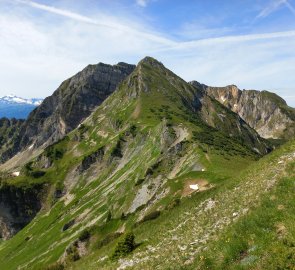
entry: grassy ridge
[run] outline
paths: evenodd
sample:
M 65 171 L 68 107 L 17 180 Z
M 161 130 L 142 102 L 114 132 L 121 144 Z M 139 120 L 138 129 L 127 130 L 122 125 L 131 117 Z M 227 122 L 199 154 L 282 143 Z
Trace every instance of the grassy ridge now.
M 264 194 L 268 177 L 273 177 L 275 166 L 278 158 L 287 150 L 281 149 L 254 165 L 256 161 L 261 155 L 254 148 L 264 149 L 265 145 L 255 139 L 256 133 L 240 122 L 238 117 L 207 97 L 202 105 L 198 104 L 197 90 L 153 60 L 149 60 L 140 64 L 132 75 L 81 125 L 61 141 L 49 147 L 39 156 L 31 161 L 23 168 L 19 177 L 3 179 L 6 184 L 22 187 L 29 187 L 42 183 L 50 187 L 43 209 L 32 222 L 11 239 L 0 244 L 0 264 L 0 269 L 43 269 L 61 259 L 71 269 L 113 269 L 124 263 L 129 264 L 136 268 L 149 269 L 158 265 L 169 268 L 179 264 L 192 264 L 197 255 L 208 241 L 216 238 L 219 232 L 232 223 L 232 215 L 235 211 L 239 213 L 251 203 L 259 203 L 255 194 Z M 131 256 L 119 262 L 111 259 L 113 252 L 128 231 L 134 231 L 137 245 Z M 183 192 L 189 181 L 201 180 L 208 181 L 210 189 L 184 197 Z M 251 191 L 248 197 L 243 195 L 248 187 Z M 203 239 L 198 245 L 190 243 Z M 240 187 L 240 192 L 236 192 L 235 187 Z M 248 185 L 255 179 L 253 187 Z M 243 172 L 253 165 L 250 171 Z M 218 226 L 218 230 L 213 230 L 214 226 Z M 270 162 L 273 166 L 269 171 Z M 228 135 L 230 129 L 232 134 Z

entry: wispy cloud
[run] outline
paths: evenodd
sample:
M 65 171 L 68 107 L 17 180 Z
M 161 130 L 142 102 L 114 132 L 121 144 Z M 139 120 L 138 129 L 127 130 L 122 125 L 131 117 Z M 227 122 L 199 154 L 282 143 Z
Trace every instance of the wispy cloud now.
M 265 39 L 270 39 L 288 37 L 295 36 L 295 31 L 289 31 L 269 33 L 242 35 L 225 36 L 213 38 L 209 38 L 201 39 L 185 42 L 179 42 L 168 39 L 156 34 L 148 33 L 144 31 L 131 28 L 128 26 L 121 24 L 108 20 L 108 23 L 103 23 L 94 19 L 71 11 L 50 6 L 37 3 L 32 1 L 26 0 L 16 0 L 17 2 L 31 6 L 31 7 L 39 9 L 52 13 L 65 17 L 78 21 L 95 25 L 103 27 L 112 28 L 120 31 L 127 32 L 137 35 L 142 36 L 155 42 L 158 42 L 164 45 L 164 47 L 158 49 L 161 51 L 179 49 L 188 49 L 198 45 L 208 45 L 220 43 L 241 42 Z M 280 0 L 275 2 L 278 5 L 285 4 L 288 0 Z M 136 0 L 143 5 L 147 3 L 150 0 Z M 273 8 L 268 10 L 274 10 L 274 6 Z M 266 10 L 264 13 L 267 14 Z
M 27 0 L 16 0 L 18 3 L 27 5 L 31 7 L 62 16 L 68 18 L 81 22 L 90 24 L 102 27 L 110 28 L 118 31 L 135 34 L 137 36 L 146 38 L 152 41 L 157 42 L 164 45 L 171 45 L 175 44 L 175 42 L 156 34 L 140 30 L 140 31 L 136 29 L 122 23 L 118 23 L 110 18 L 108 18 L 107 22 L 102 22 L 86 16 L 64 9 L 57 8 L 52 6 L 41 4 L 33 1 Z M 147 2 L 147 0 L 141 0 L 142 4 Z
M 245 42 L 251 41 L 255 41 L 273 39 L 286 38 L 291 37 L 295 37 L 295 30 L 293 31 L 287 31 L 277 32 L 267 33 L 255 34 L 241 35 L 225 36 L 213 38 L 200 39 L 186 42 L 180 42 L 172 46 L 161 49 L 164 50 L 174 50 L 176 49 L 181 50 L 188 49 L 192 49 L 197 46 L 203 46 L 216 45 L 224 43 L 228 43 L 229 44 Z
M 135 0 L 137 5 L 139 5 L 141 7 L 146 7 L 150 2 L 154 2 L 158 0 Z
M 196 43 L 204 43 L 208 44 L 208 43 L 212 44 L 213 43 L 232 42 L 238 42 L 249 41 L 265 39 L 269 39 L 282 38 L 291 37 L 295 36 L 295 30 L 293 31 L 287 31 L 268 33 L 255 34 L 243 35 L 227 36 L 202 40 L 195 41 L 183 43 L 188 45 L 192 44 L 196 45 Z
M 268 16 L 279 9 L 280 8 L 285 4 L 286 0 L 272 0 L 272 2 L 259 13 L 256 18 L 264 18 Z
M 0 12 L 0 79 L 1 83 L 0 96 L 12 91 L 18 94 L 23 94 L 24 88 L 28 96 L 50 95 L 61 81 L 70 76 L 90 63 L 95 63 L 99 61 L 113 64 L 121 61 L 136 63 L 142 58 L 147 55 L 153 56 L 163 62 L 169 68 L 187 80 L 195 79 L 207 84 L 220 86 L 235 83 L 241 88 L 252 89 L 275 89 L 276 93 L 288 96 L 288 101 L 295 105 L 293 89 L 284 90 L 282 89 L 294 85 L 295 37 L 295 31 L 290 31 L 244 35 L 228 35 L 227 31 L 220 33 L 221 37 L 210 38 L 213 34 L 191 36 L 191 38 L 200 38 L 190 41 L 176 40 L 152 29 L 150 25 L 135 17 L 128 19 L 122 15 L 110 16 L 105 13 L 98 11 L 92 17 L 74 12 L 70 8 L 44 5 L 33 1 L 18 0 L 19 5 L 4 12 Z M 47 17 L 36 14 L 29 16 L 30 7 L 66 18 L 58 21 L 56 16 Z
M 256 19 L 262 18 L 266 18 L 267 17 L 281 8 L 284 7 L 288 8 L 295 16 L 295 9 L 292 5 L 288 0 L 272 0 L 272 2 L 266 7 L 257 15 Z
M 17 3 L 28 5 L 34 8 L 42 10 L 59 15 L 65 17 L 78 21 L 82 22 L 96 25 L 105 27 L 109 27 L 113 28 L 114 26 L 106 24 L 101 23 L 97 21 L 86 16 L 81 15 L 64 9 L 56 8 L 55 7 L 37 3 L 32 1 L 22 0 L 16 0 Z
M 295 16 L 295 9 L 291 3 L 290 2 L 286 0 L 285 3 L 285 4 L 292 14 L 293 13 Z
M 146 7 L 151 0 L 136 0 L 136 4 L 142 7 Z

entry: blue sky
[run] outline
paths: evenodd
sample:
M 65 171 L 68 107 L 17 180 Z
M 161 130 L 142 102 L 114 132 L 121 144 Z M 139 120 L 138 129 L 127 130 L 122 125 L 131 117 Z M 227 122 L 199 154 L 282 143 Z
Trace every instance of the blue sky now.
M 170 69 L 188 81 L 197 80 L 208 85 L 219 86 L 235 84 L 242 89 L 270 90 L 284 97 L 290 105 L 295 106 L 295 0 L 178 0 L 85 0 L 81 1 L 69 0 L 56 1 L 38 0 L 33 1 L 23 0 L 0 0 L 0 96 L 11 93 L 26 97 L 44 97 L 50 95 L 63 80 L 81 70 L 88 64 L 102 62 L 113 64 L 122 61 L 135 64 L 146 55 L 153 56 L 162 62 Z

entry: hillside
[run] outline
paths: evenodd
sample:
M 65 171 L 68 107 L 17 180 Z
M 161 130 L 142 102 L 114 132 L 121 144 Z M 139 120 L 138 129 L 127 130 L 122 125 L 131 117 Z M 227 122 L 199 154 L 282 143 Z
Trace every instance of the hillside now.
M 14 143 L 15 137 L 13 136 L 19 132 L 20 128 L 24 121 L 25 120 L 18 120 L 14 118 L 10 119 L 6 118 L 0 118 L 0 145 L 5 145 L 3 144 L 9 145 Z
M 244 90 L 240 90 L 234 85 L 223 87 L 213 87 L 204 85 L 194 81 L 191 84 L 205 91 L 209 95 L 236 113 L 254 129 L 259 133 L 261 137 L 269 139 L 280 139 L 287 140 L 295 136 L 295 109 L 288 106 L 285 100 L 273 93 L 266 91 Z
M 223 184 L 202 193 L 194 193 L 187 197 L 182 199 L 180 204 L 171 208 L 166 208 L 157 219 L 148 221 L 143 226 L 134 228 L 137 243 L 142 244 L 130 255 L 117 261 L 109 260 L 110 250 L 114 249 L 115 244 L 111 243 L 105 248 L 97 250 L 94 245 L 90 255 L 74 263 L 68 269 L 78 269 L 82 266 L 88 269 L 215 269 L 292 269 L 295 263 L 294 250 L 294 219 L 295 215 L 293 195 L 295 176 L 295 140 L 264 158 L 241 173 L 227 179 Z M 208 180 L 208 175 L 192 175 L 196 178 L 201 176 Z
M 178 229 L 175 222 L 180 226 L 182 218 L 187 217 L 192 203 L 195 207 L 211 194 L 222 196 L 222 191 L 233 185 L 240 172 L 270 151 L 269 143 L 263 139 L 237 115 L 201 91 L 190 85 L 167 69 L 160 62 L 148 57 L 140 62 L 136 68 L 102 104 L 81 124 L 61 140 L 48 147 L 19 170 L 19 176 L 12 177 L 6 172 L 2 173 L 0 196 L 0 211 L 7 213 L 1 217 L 0 227 L 2 236 L 7 239 L 0 247 L 0 257 L 6 259 L 0 263 L 0 267 L 6 269 L 41 269 L 57 261 L 70 267 L 79 266 L 78 257 L 92 264 L 91 253 L 95 253 L 97 258 L 102 258 L 94 267 L 113 269 L 117 262 L 105 258 L 110 258 L 117 240 L 130 230 L 134 230 L 136 241 L 143 242 L 138 248 L 139 256 L 160 243 L 167 247 L 171 245 L 167 232 Z M 188 241 L 188 235 L 180 235 L 184 244 Z M 199 192 L 192 190 L 189 185 L 197 185 Z M 222 200 L 234 200 L 229 194 Z M 225 203 L 226 211 L 231 211 L 229 204 Z M 176 252 L 172 250 L 167 259 Z M 163 228 L 163 219 L 167 222 Z
M 0 163 L 4 163 L 18 153 L 21 152 L 8 168 L 17 165 L 23 165 L 26 159 L 33 154 L 32 150 L 45 147 L 57 141 L 62 138 L 69 132 L 75 128 L 86 118 L 116 89 L 117 85 L 133 71 L 134 66 L 123 63 L 119 63 L 113 66 L 100 63 L 96 65 L 90 65 L 80 72 L 72 77 L 64 81 L 52 96 L 46 98 L 39 107 L 32 111 L 28 118 L 21 127 L 18 134 L 15 134 L 16 139 L 12 145 L 2 145 L 0 148 L 0 155 L 1 153 Z
M 219 183 L 214 189 L 199 193 L 195 193 L 183 198 L 176 204 L 172 202 L 162 209 L 161 214 L 157 219 L 147 221 L 140 226 L 134 228 L 130 223 L 131 215 L 127 219 L 113 216 L 111 220 L 95 223 L 88 229 L 92 238 L 79 242 L 79 246 L 87 245 L 87 254 L 79 260 L 68 263 L 68 269 L 145 269 L 151 269 L 155 267 L 166 269 L 183 265 L 181 269 L 221 269 L 225 266 L 229 269 L 251 269 L 256 266 L 260 269 L 277 269 L 277 264 L 283 269 L 290 269 L 294 263 L 293 253 L 294 233 L 294 202 L 291 190 L 294 185 L 295 145 L 293 141 L 260 161 L 250 169 L 246 169 L 242 174 L 237 174 L 232 177 L 226 176 L 226 183 L 220 184 L 221 179 L 216 179 L 214 184 Z M 59 213 L 63 208 L 61 204 L 55 211 L 48 214 L 52 217 L 39 216 L 34 223 L 18 234 L 11 240 L 1 244 L 0 249 L 0 255 L 9 259 L 0 263 L 2 269 L 12 269 L 20 265 L 26 266 L 30 259 L 27 269 L 44 269 L 40 265 L 47 265 L 57 259 L 68 244 L 78 239 L 80 230 L 76 227 L 73 238 L 55 236 L 62 233 L 65 222 Z M 107 256 L 111 256 L 117 242 L 116 235 L 109 232 L 125 227 L 125 231 L 133 229 L 136 237 L 136 242 L 141 244 L 131 255 L 118 261 L 110 260 Z M 179 178 L 177 190 L 182 190 L 183 186 L 188 179 L 201 177 L 212 181 L 212 169 L 210 174 L 206 172 L 192 174 Z M 65 211 L 73 211 L 73 207 L 66 205 Z M 48 245 L 52 247 L 51 251 L 45 251 Z M 80 217 L 78 223 L 84 224 Z M 226 166 L 228 173 L 231 167 Z M 56 242 L 52 244 L 52 236 Z M 210 168 L 219 168 L 215 165 Z M 34 259 L 35 255 L 39 260 Z M 38 223 L 43 220 L 42 224 Z

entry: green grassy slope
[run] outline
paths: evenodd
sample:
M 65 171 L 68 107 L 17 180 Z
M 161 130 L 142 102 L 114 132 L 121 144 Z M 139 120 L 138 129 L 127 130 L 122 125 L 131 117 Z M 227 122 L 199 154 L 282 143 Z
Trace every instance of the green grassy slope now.
M 136 239 L 141 245 L 129 256 L 116 262 L 110 260 L 106 257 L 115 246 L 110 244 L 105 250 L 95 250 L 88 256 L 70 266 L 70 269 L 81 269 L 82 265 L 88 269 L 124 269 L 130 267 L 130 269 L 294 269 L 294 194 L 295 172 L 295 140 L 282 147 L 251 166 L 239 175 L 228 179 L 224 184 L 204 193 L 198 193 L 181 201 L 180 205 L 164 213 L 156 220 L 148 222 L 142 226 L 134 229 Z
M 235 212 L 242 216 L 244 207 L 259 200 L 256 195 L 263 194 L 268 178 L 261 175 L 262 169 L 271 175 L 272 170 L 266 171 L 270 161 L 275 164 L 279 152 L 255 165 L 256 160 L 267 150 L 267 144 L 252 130 L 234 114 L 213 100 L 207 97 L 163 67 L 160 63 L 152 59 L 145 59 L 137 68 L 103 104 L 81 125 L 61 141 L 49 147 L 39 156 L 30 162 L 23 168 L 19 177 L 2 179 L 1 184 L 32 188 L 36 185 L 42 184 L 48 187 L 48 195 L 43 204 L 43 208 L 32 222 L 11 239 L 0 244 L 0 269 L 44 269 L 58 261 L 65 264 L 67 268 L 86 269 L 109 269 L 130 264 L 134 267 L 152 268 L 156 265 L 172 267 L 177 263 L 193 263 L 200 249 L 191 243 L 200 239 L 203 244 L 214 239 L 218 232 L 226 228 L 231 222 L 230 216 Z M 140 244 L 129 258 L 117 262 L 110 259 L 117 242 L 130 230 L 135 232 L 136 240 Z M 188 183 L 204 180 L 207 184 L 202 192 L 187 194 Z M 253 176 L 252 172 L 241 173 L 250 166 L 255 166 L 252 171 L 260 175 L 250 188 L 249 197 L 244 196 L 243 192 L 249 185 Z M 240 187 L 240 193 L 234 188 Z
M 262 196 L 257 204 L 251 205 L 247 214 L 238 219 L 236 223 L 228 228 L 219 236 L 217 241 L 212 242 L 207 246 L 207 250 L 202 252 L 196 259 L 193 266 L 188 269 L 286 269 L 294 269 L 295 261 L 295 234 L 294 227 L 295 207 L 294 203 L 295 165 L 295 142 L 294 140 L 277 151 L 270 156 L 261 161 L 262 165 L 259 169 L 262 172 L 253 177 L 253 181 L 263 178 L 269 179 L 265 187 L 267 192 Z M 263 163 L 269 164 L 265 169 Z

